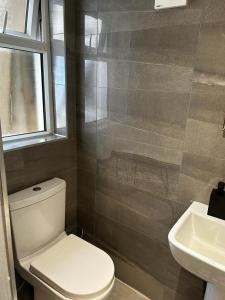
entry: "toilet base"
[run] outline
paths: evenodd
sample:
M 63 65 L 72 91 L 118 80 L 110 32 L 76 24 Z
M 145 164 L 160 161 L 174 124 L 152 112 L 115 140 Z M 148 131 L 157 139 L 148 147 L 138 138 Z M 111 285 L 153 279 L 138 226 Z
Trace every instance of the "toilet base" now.
M 224 300 L 225 298 L 225 287 L 220 287 L 210 283 L 207 283 L 207 286 L 205 294 L 204 300 Z

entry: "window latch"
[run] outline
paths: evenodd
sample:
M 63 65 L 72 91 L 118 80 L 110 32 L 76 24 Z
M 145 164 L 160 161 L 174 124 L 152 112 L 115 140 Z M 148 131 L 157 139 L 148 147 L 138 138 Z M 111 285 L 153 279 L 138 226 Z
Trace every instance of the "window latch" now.
M 2 33 L 5 34 L 6 32 L 7 23 L 8 17 L 8 12 L 6 9 L 4 17 L 3 26 Z

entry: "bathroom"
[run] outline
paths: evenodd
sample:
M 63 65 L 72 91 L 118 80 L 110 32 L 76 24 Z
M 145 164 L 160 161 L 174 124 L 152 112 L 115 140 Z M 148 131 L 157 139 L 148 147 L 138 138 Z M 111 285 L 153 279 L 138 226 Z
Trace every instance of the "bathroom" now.
M 47 185 L 59 183 L 65 193 L 57 201 L 66 207 L 58 211 L 55 203 L 52 215 L 61 212 L 63 232 L 89 249 L 103 254 L 109 265 L 109 269 L 115 272 L 107 300 L 225 300 L 225 279 L 225 260 L 224 221 L 214 217 L 204 216 L 205 224 L 193 217 L 190 228 L 184 228 L 186 238 L 196 229 L 195 235 L 204 236 L 205 253 L 194 255 L 194 247 L 177 257 L 179 242 L 191 247 L 185 239 L 179 238 L 174 242 L 176 230 L 198 202 L 198 212 L 208 206 L 212 190 L 216 188 L 218 182 L 225 181 L 225 136 L 224 132 L 225 106 L 225 0 L 23 0 L 0 0 L 0 71 L 0 117 L 1 121 L 0 160 L 0 300 L 107 299 L 102 296 L 73 296 L 61 293 L 57 296 L 51 291 L 57 288 L 45 278 L 31 279 L 35 276 L 27 269 L 25 276 L 20 267 L 17 230 L 30 232 L 35 240 L 49 231 L 42 221 L 37 227 L 36 235 L 31 229 L 37 224 L 33 214 L 23 216 L 23 207 L 14 210 L 12 200 L 22 195 L 22 201 L 31 209 L 46 201 L 35 202 Z M 36 283 L 41 281 L 53 294 L 38 296 Z M 29 246 L 29 236 L 22 233 L 18 238 L 24 240 L 24 248 Z M 14 212 L 21 212 L 16 225 Z M 88 290 L 89 280 L 82 285 Z M 214 252 L 213 263 L 209 255 Z M 213 235 L 217 241 L 211 241 Z

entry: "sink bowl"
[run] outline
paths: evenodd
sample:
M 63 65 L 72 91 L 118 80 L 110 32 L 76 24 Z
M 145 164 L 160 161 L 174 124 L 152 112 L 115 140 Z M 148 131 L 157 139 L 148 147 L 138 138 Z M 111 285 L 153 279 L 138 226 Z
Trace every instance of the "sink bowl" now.
M 192 204 L 181 217 L 173 227 L 169 233 L 169 243 L 172 254 L 175 259 L 181 266 L 195 275 L 208 282 L 204 300 L 225 300 L 225 221 L 217 218 L 213 217 L 207 215 L 208 206 L 204 204 L 196 202 L 193 202 Z

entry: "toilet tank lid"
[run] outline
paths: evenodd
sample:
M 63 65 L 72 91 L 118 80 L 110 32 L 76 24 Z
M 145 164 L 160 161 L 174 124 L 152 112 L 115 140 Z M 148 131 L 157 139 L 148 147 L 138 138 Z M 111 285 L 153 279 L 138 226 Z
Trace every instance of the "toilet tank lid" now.
M 60 190 L 65 189 L 67 183 L 63 180 L 58 178 L 56 178 L 40 183 L 28 188 L 10 195 L 9 196 L 9 205 L 10 211 L 12 211 L 20 209 L 34 204 L 42 201 L 58 193 Z

